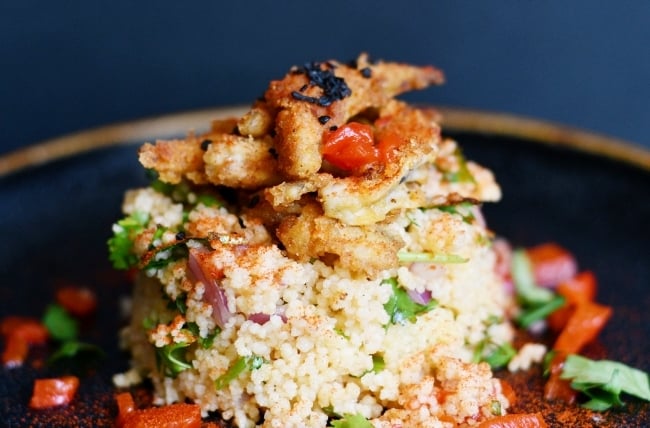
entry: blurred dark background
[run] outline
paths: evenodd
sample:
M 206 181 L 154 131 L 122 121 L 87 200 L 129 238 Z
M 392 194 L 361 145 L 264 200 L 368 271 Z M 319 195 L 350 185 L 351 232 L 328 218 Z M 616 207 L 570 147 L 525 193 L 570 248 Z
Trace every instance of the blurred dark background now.
M 313 60 L 338 59 L 346 62 L 365 50 L 374 58 L 435 65 L 445 70 L 448 84 L 406 97 L 414 101 L 525 115 L 598 132 L 650 147 L 650 2 L 641 0 L 594 1 L 506 0 L 489 2 L 476 0 L 414 1 L 228 1 L 172 1 L 52 2 L 2 1 L 0 16 L 0 154 L 56 136 L 101 125 L 169 113 L 231 104 L 248 104 L 262 93 L 270 79 L 281 77 L 291 65 Z

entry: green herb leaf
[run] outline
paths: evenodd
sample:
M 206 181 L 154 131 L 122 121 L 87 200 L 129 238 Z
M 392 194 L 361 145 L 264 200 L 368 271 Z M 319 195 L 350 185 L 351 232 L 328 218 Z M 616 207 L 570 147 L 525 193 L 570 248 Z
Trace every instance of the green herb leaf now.
M 207 194 L 199 194 L 196 199 L 196 204 L 198 205 L 200 203 L 208 207 L 222 207 L 223 203 L 215 197 L 211 195 Z
M 187 328 L 196 338 L 200 345 L 204 349 L 209 349 L 213 344 L 216 337 L 221 331 L 219 327 L 216 327 L 214 331 L 210 333 L 205 337 L 200 337 L 200 330 L 197 324 L 193 322 L 186 323 Z
M 82 342 L 75 340 L 70 340 L 63 343 L 48 359 L 48 364 L 53 364 L 65 359 L 80 357 L 82 356 L 91 359 L 96 359 L 103 358 L 105 355 L 104 351 L 99 347 L 93 344 Z
M 142 270 L 155 269 L 160 269 L 166 267 L 169 263 L 188 257 L 188 250 L 186 245 L 186 241 L 182 241 L 169 245 L 162 245 L 146 255 L 146 259 L 142 265 Z
M 491 414 L 497 416 L 501 416 L 503 412 L 502 411 L 501 403 L 497 400 L 493 400 L 490 406 Z
M 534 278 L 531 263 L 524 249 L 518 249 L 513 251 L 511 265 L 511 273 L 518 299 L 524 304 L 531 305 L 537 305 L 548 302 L 553 299 L 554 293 L 548 289 L 536 285 Z
M 192 367 L 190 363 L 187 360 L 187 349 L 190 345 L 190 343 L 180 342 L 182 343 L 174 343 L 156 349 L 156 355 L 158 364 L 164 375 L 174 378 L 181 372 Z
M 374 373 L 378 373 L 384 370 L 385 366 L 385 362 L 382 355 L 377 354 L 373 354 L 372 356 L 373 366 L 372 370 Z
M 503 367 L 507 365 L 510 360 L 516 355 L 516 351 L 510 343 L 504 343 L 496 348 L 493 352 L 486 356 L 481 358 L 481 360 L 486 362 L 490 365 L 492 369 L 498 369 Z
M 425 305 L 420 304 L 413 301 L 405 290 L 399 286 L 396 278 L 390 278 L 381 282 L 391 284 L 393 294 L 384 306 L 384 308 L 390 317 L 390 324 L 404 324 L 406 321 L 415 322 L 417 315 L 427 312 L 435 308 L 439 303 L 434 299 Z
M 517 317 L 517 323 L 523 328 L 527 328 L 536 322 L 547 318 L 552 313 L 563 306 L 566 300 L 563 296 L 557 295 L 549 301 L 533 307 L 527 308 Z
M 436 263 L 446 264 L 455 263 L 466 263 L 469 259 L 453 254 L 423 252 L 414 252 L 398 251 L 398 259 L 400 263 L 411 263 L 415 262 Z
M 245 371 L 255 370 L 261 367 L 265 361 L 262 357 L 254 355 L 246 357 L 241 357 L 235 361 L 235 362 L 225 373 L 215 380 L 215 386 L 217 390 L 223 389 L 227 385 Z
M 445 205 L 436 207 L 441 211 L 453 214 L 459 215 L 465 223 L 471 224 L 475 219 L 475 218 L 471 210 L 471 208 L 475 205 L 469 202 L 462 202 L 455 205 Z
M 78 328 L 77 321 L 69 315 L 69 313 L 61 306 L 57 304 L 52 304 L 47 307 L 43 317 L 43 323 L 49 331 L 51 337 L 56 340 L 63 341 L 76 339 L 78 332 Z
M 614 406 L 624 405 L 620 397 L 622 393 L 628 394 L 650 402 L 650 380 L 647 373 L 618 362 L 607 360 L 596 361 L 577 355 L 568 355 L 562 369 L 561 378 L 571 380 L 571 387 L 587 395 L 591 400 L 583 405 L 591 410 L 602 411 Z
M 348 414 L 344 414 L 342 419 L 332 421 L 331 426 L 335 428 L 373 428 L 373 425 L 364 417 L 360 414 L 354 414 L 356 415 Z
M 457 160 L 458 168 L 455 170 L 442 170 L 438 168 L 443 173 L 443 177 L 446 181 L 454 183 L 477 183 L 474 177 L 469 170 L 466 160 L 461 150 L 457 147 L 454 154 Z
M 171 310 L 177 310 L 180 314 L 184 315 L 186 313 L 187 307 L 186 301 L 187 299 L 187 293 L 181 293 L 176 299 L 172 301 L 170 300 L 168 304 L 167 303 L 167 308 Z
M 125 270 L 136 265 L 139 261 L 137 256 L 133 252 L 133 240 L 137 234 L 144 230 L 149 220 L 149 214 L 137 211 L 132 214 L 124 218 L 113 225 L 113 236 L 108 240 L 109 258 L 115 268 Z

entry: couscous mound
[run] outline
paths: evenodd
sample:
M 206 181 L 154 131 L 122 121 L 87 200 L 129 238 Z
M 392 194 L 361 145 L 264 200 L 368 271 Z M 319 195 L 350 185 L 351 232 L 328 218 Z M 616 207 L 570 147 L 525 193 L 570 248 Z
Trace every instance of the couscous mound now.
M 442 73 L 435 68 L 371 61 L 363 54 L 350 65 L 332 61 L 293 67 L 284 79 L 271 82 L 265 94 L 242 118 L 216 120 L 208 133 L 146 144 L 140 150 L 140 162 L 155 174 L 150 187 L 127 191 L 123 206 L 126 217 L 115 225 L 110 247 L 114 265 L 124 268 L 137 267 L 140 273 L 133 296 L 131 321 L 122 337 L 133 358 L 133 372 L 119 378 L 124 382 L 146 377 L 153 381 L 157 403 L 191 400 L 205 413 L 216 412 L 237 427 L 323 427 L 327 426 L 422 427 L 472 426 L 506 412 L 509 404 L 484 357 L 512 340 L 513 331 L 505 315 L 511 303 L 495 267 L 494 238 L 481 215 L 480 204 L 500 199 L 500 190 L 490 171 L 464 158 L 455 141 L 441 137 L 436 111 L 415 108 L 393 98 L 400 93 L 444 82 Z

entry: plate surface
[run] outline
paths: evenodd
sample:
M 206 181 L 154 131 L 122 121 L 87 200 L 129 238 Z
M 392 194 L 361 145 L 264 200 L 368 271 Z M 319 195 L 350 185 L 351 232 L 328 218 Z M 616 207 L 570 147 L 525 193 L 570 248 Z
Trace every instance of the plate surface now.
M 100 345 L 108 355 L 100 365 L 83 379 L 77 398 L 65 408 L 34 412 L 27 407 L 34 379 L 61 373 L 40 365 L 48 350 L 38 350 L 23 368 L 0 370 L 0 419 L 10 426 L 112 426 L 116 412 L 110 376 L 128 368 L 128 355 L 118 350 L 117 332 L 123 321 L 119 299 L 129 294 L 129 283 L 121 273 L 113 271 L 107 260 L 105 243 L 111 233 L 111 224 L 121 217 L 120 206 L 124 190 L 147 183 L 144 172 L 137 161 L 137 147 L 146 140 L 174 135 L 181 136 L 190 128 L 207 128 L 209 118 L 240 113 L 239 109 L 217 109 L 106 127 L 64 138 L 0 158 L 0 228 L 3 244 L 0 248 L 0 318 L 9 315 L 41 316 L 47 304 L 54 300 L 54 290 L 63 282 L 89 286 L 96 290 L 101 303 L 97 313 L 82 326 L 81 339 Z M 516 245 L 530 245 L 554 240 L 574 252 L 582 269 L 594 270 L 599 280 L 599 301 L 614 306 L 614 315 L 599 339 L 586 350 L 591 356 L 615 359 L 650 372 L 650 266 L 647 257 L 650 240 L 650 153 L 609 139 L 535 121 L 492 114 L 443 109 L 445 134 L 457 138 L 467 157 L 492 169 L 503 189 L 503 201 L 483 207 L 490 227 Z M 514 411 L 543 411 L 550 426 L 649 426 L 650 405 L 630 398 L 625 409 L 598 414 L 542 401 L 542 377 L 536 368 L 530 374 L 506 375 L 519 387 L 521 397 Z

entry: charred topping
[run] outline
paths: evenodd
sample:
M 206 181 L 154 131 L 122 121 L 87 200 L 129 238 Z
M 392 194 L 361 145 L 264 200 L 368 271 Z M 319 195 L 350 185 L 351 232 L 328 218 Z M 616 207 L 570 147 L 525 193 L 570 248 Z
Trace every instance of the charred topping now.
M 318 116 L 318 121 L 322 124 L 324 125 L 325 124 L 331 119 L 330 116 L 324 115 L 319 117 Z
M 274 139 L 277 134 L 277 133 L 275 129 L 271 129 L 269 133 L 269 135 Z
M 330 131 L 334 131 L 338 129 L 338 127 L 334 125 L 335 126 L 331 126 L 329 129 Z
M 208 139 L 206 139 L 201 142 L 201 148 L 203 151 L 207 151 L 209 146 L 212 144 L 212 140 Z
M 185 232 L 181 231 L 176 234 L 176 240 L 181 241 L 185 239 L 186 237 L 186 236 Z
M 272 147 L 268 149 L 269 154 L 275 159 L 278 159 L 278 155 L 279 157 L 277 150 L 274 148 Z
M 360 70 L 360 71 L 363 77 L 366 78 L 370 78 L 372 75 L 372 70 L 368 67 L 366 67 Z
M 303 65 L 302 67 L 292 70 L 292 73 L 299 74 L 305 74 L 309 79 L 309 86 L 317 86 L 323 90 L 323 95 L 316 97 L 307 96 L 301 93 L 308 88 L 304 86 L 298 91 L 293 91 L 291 94 L 294 99 L 311 103 L 326 107 L 332 104 L 332 102 L 343 99 L 351 94 L 351 90 L 342 78 L 336 76 L 333 71 L 334 65 L 330 63 L 311 62 Z

